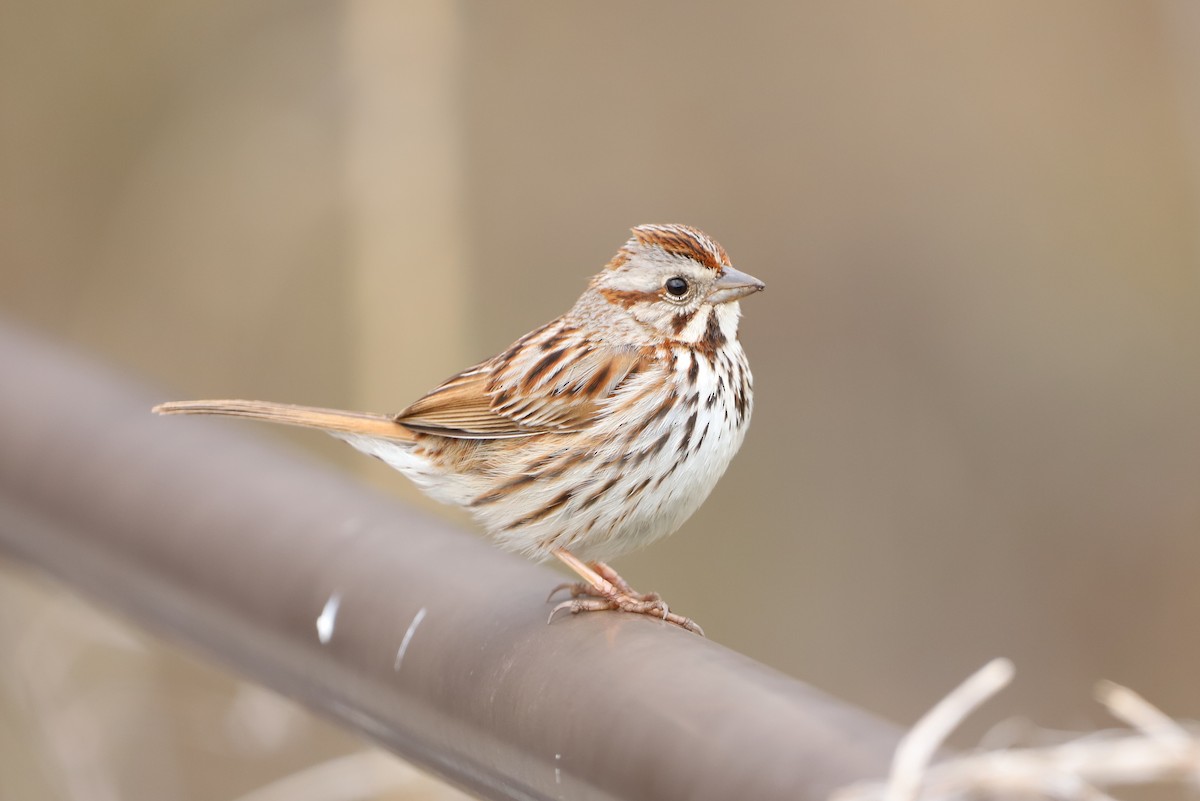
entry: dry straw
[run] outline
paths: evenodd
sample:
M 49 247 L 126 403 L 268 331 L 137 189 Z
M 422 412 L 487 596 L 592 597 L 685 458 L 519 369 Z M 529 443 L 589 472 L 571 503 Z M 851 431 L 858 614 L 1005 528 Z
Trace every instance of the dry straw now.
M 1155 783 L 1178 783 L 1200 798 L 1200 727 L 1175 721 L 1133 691 L 1108 681 L 1097 684 L 1096 697 L 1114 717 L 1130 727 L 1079 735 L 1050 746 L 985 750 L 955 756 L 930 764 L 934 756 L 964 719 L 1011 682 L 1014 671 L 1011 661 L 997 658 L 983 667 L 931 709 L 899 743 L 888 781 L 856 784 L 836 792 L 831 801 L 955 801 L 969 799 L 1047 798 L 1104 801 L 1113 799 L 1106 789 Z

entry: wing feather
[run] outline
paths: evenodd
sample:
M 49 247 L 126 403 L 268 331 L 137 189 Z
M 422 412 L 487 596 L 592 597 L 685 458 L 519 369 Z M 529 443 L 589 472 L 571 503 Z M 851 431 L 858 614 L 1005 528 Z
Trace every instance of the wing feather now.
M 597 342 L 569 338 L 562 327 L 549 326 L 521 343 L 522 345 L 453 377 L 394 417 L 395 421 L 412 430 L 463 439 L 496 439 L 578 431 L 596 420 L 604 411 L 603 401 L 643 365 L 647 355 L 636 351 L 615 349 Z

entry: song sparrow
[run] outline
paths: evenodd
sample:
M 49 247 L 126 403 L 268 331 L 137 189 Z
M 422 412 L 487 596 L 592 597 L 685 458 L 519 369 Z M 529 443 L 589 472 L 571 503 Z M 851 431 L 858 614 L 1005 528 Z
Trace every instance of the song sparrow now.
M 704 501 L 742 443 L 752 410 L 752 377 L 738 338 L 739 299 L 764 288 L 764 283 L 733 268 L 723 248 L 703 232 L 685 225 L 642 225 L 591 283 L 569 312 L 524 336 L 500 354 L 460 373 L 396 415 L 379 415 L 243 400 L 172 402 L 154 408 L 159 413 L 228 415 L 321 429 L 388 463 L 437 500 L 467 508 L 503 548 L 540 560 L 557 556 L 586 582 L 567 586 L 572 595 L 550 613 L 617 609 L 656 616 L 699 633 L 698 625 L 670 611 L 656 593 L 637 593 L 605 562 L 675 531 Z

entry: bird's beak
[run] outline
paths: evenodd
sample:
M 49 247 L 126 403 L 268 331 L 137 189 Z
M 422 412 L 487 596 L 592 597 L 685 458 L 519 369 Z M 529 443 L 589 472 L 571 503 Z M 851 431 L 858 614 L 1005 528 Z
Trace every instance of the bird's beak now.
M 719 304 L 737 300 L 741 298 L 764 289 L 765 285 L 762 281 L 731 267 L 725 267 L 717 281 L 713 285 L 707 299 L 711 304 Z

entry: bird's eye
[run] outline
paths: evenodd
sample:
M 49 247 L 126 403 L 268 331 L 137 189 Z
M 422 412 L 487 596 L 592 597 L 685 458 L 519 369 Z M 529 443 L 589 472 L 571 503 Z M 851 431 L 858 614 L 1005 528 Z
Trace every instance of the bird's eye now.
M 668 279 L 665 283 L 665 288 L 668 293 L 675 297 L 680 297 L 687 293 L 689 284 L 687 280 L 681 277 L 676 276 Z

